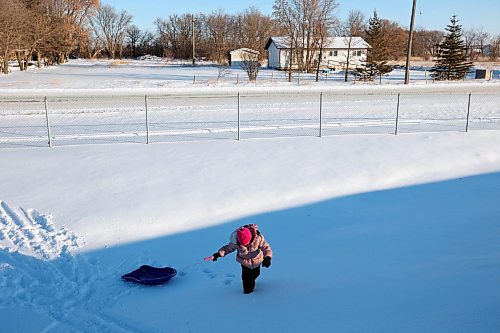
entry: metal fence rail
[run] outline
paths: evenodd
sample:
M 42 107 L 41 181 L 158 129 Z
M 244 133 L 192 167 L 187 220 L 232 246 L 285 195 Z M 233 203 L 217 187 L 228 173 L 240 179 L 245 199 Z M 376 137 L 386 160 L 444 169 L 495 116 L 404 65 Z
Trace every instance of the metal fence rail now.
M 0 148 L 15 147 L 37 147 L 105 143 L 147 143 L 201 140 L 210 139 L 240 139 L 272 137 L 325 136 L 348 134 L 392 134 L 445 131 L 500 130 L 500 93 L 366 93 L 350 94 L 303 92 L 299 93 L 279 93 L 253 94 L 228 93 L 176 96 L 172 95 L 98 96 L 0 97 Z

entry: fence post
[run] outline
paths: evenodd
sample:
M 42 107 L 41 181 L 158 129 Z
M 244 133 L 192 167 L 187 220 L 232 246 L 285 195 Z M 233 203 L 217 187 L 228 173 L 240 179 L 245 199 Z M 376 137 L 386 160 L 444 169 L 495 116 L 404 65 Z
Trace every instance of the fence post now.
M 239 74 L 236 74 L 236 84 L 239 84 Z
M 240 138 L 240 92 L 238 92 L 237 97 L 237 139 L 239 142 Z
M 297 78 L 298 82 L 298 85 L 300 85 L 300 71 L 298 74 L 298 80 Z
M 148 102 L 147 95 L 145 95 L 145 106 L 146 124 L 146 143 L 148 144 L 150 143 L 149 136 L 149 132 L 148 115 Z
M 320 100 L 319 117 L 319 136 L 321 139 L 322 135 L 322 114 L 323 96 L 323 92 L 320 92 Z
M 51 134 L 50 130 L 50 126 L 48 112 L 48 105 L 47 98 L 45 95 L 44 102 L 45 108 L 46 120 L 47 128 L 48 140 L 48 144 L 51 149 L 52 147 Z
M 397 104 L 397 110 L 396 119 L 395 130 L 394 135 L 397 135 L 398 129 L 399 114 L 400 102 L 400 93 L 398 93 Z
M 193 75 L 193 84 L 197 83 L 196 82 L 196 75 Z
M 471 93 L 469 93 L 468 100 L 467 116 L 466 127 L 465 132 L 468 132 L 469 122 L 470 109 L 471 101 Z

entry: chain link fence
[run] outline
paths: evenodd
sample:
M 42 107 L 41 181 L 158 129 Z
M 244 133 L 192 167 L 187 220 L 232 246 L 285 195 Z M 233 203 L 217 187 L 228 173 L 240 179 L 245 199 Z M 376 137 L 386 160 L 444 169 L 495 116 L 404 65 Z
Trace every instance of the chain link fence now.
M 345 93 L 288 92 L 257 94 L 224 93 L 201 95 L 161 95 L 103 96 L 0 97 L 0 148 L 19 147 L 38 147 L 104 143 L 145 143 L 224 139 L 243 139 L 275 137 L 326 136 L 349 134 L 390 134 L 449 131 L 500 130 L 500 94 L 494 93 Z
M 148 116 L 149 142 L 187 141 L 209 139 L 233 139 L 237 138 L 237 129 L 238 113 L 237 96 L 228 95 L 216 96 L 148 96 L 144 97 L 147 104 Z

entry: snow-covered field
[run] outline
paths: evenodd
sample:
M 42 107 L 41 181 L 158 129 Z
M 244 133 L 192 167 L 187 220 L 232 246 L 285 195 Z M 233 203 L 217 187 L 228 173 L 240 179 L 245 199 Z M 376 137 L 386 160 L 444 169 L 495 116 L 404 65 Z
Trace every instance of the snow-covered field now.
M 184 141 L 206 139 L 221 139 L 352 134 L 396 133 L 396 121 L 399 133 L 438 131 L 450 130 L 455 131 L 486 129 L 500 129 L 500 91 L 498 81 L 470 80 L 460 83 L 425 84 L 421 71 L 412 70 L 413 85 L 402 86 L 401 71 L 396 71 L 386 78 L 382 85 L 344 83 L 342 73 L 333 74 L 328 80 L 313 81 L 314 75 L 302 75 L 301 84 L 286 82 L 283 72 L 263 69 L 258 84 L 238 83 L 230 77 L 244 74 L 242 70 L 230 69 L 226 76 L 217 82 L 218 67 L 208 65 L 195 67 L 179 64 L 167 64 L 159 60 L 137 61 L 84 61 L 78 60 L 62 66 L 46 69 L 32 69 L 27 73 L 13 72 L 0 86 L 0 147 L 47 146 L 48 122 L 53 145 L 94 143 L 135 142 L 157 142 Z M 200 78 L 193 84 L 192 74 Z M 204 81 L 199 77 L 212 78 Z M 468 108 L 469 93 L 471 104 Z
M 43 90 L 47 91 L 89 89 L 100 90 L 127 89 L 136 91 L 143 90 L 190 88 L 194 86 L 198 88 L 231 87 L 255 87 L 255 84 L 248 83 L 246 72 L 240 68 L 223 67 L 215 65 L 203 64 L 194 67 L 187 63 L 178 62 L 152 58 L 144 60 L 72 60 L 67 64 L 39 69 L 31 65 L 27 72 L 19 72 L 14 62 L 9 75 L 0 77 L 0 87 L 2 91 L 10 93 L 21 90 Z M 288 73 L 269 69 L 263 67 L 259 72 L 256 84 L 269 90 L 278 86 L 287 87 L 305 86 L 310 87 L 318 86 L 323 87 L 345 86 L 343 72 L 337 72 L 326 75 L 321 74 L 319 82 L 315 82 L 315 75 L 307 74 L 294 74 L 292 82 L 288 82 Z M 411 66 L 410 77 L 413 85 L 429 85 L 433 82 L 426 66 Z M 397 69 L 382 78 L 382 86 L 393 85 L 403 85 L 405 72 L 403 69 Z M 491 80 L 474 80 L 474 74 L 468 75 L 466 82 L 474 82 L 491 83 L 498 82 L 500 66 L 496 64 L 491 66 L 487 66 L 487 70 L 494 70 L 495 78 Z M 353 78 L 349 77 L 348 87 L 354 84 Z M 379 85 L 377 80 L 374 85 Z M 361 84 L 357 81 L 354 85 Z
M 258 135 L 242 140 L 200 140 L 150 144 L 114 144 L 59 146 L 52 148 L 0 148 L 0 332 L 231 332 L 237 329 L 257 329 L 263 332 L 319 332 L 500 332 L 500 292 L 497 285 L 500 274 L 500 130 L 476 130 L 430 133 L 423 126 L 418 133 L 352 135 L 273 137 Z M 245 223 L 257 223 L 275 251 L 271 268 L 263 271 L 253 295 L 242 295 L 239 269 L 232 255 L 215 263 L 201 261 L 226 243 L 232 230 Z M 149 288 L 121 282 L 120 276 L 143 264 L 175 267 L 180 273 L 166 285 Z M 82 69 L 62 66 L 35 74 L 53 73 L 55 94 L 86 94 L 84 85 L 92 84 Z M 35 90 L 30 76 L 15 75 L 0 78 L 0 94 L 44 94 L 50 91 Z M 500 87 L 495 81 L 472 85 L 465 83 L 411 89 L 448 89 L 461 96 L 472 90 L 494 96 Z M 232 93 L 233 87 L 186 87 L 186 81 L 176 86 L 183 93 L 203 91 Z M 103 80 L 93 82 L 91 89 L 110 88 L 114 67 L 100 70 Z M 133 72 L 129 72 L 144 90 L 159 91 L 148 86 L 155 79 Z M 114 83 L 114 91 L 123 94 L 136 90 L 133 83 Z M 283 85 L 280 89 L 308 93 L 312 88 L 293 88 Z M 484 112 L 495 112 L 495 102 L 482 106 Z M 253 92 L 273 87 L 245 87 Z M 394 85 L 387 85 L 383 91 L 394 93 Z M 434 105 L 416 108 L 421 114 Z M 195 113 L 206 115 L 202 106 Z M 49 88 L 39 79 L 40 88 Z

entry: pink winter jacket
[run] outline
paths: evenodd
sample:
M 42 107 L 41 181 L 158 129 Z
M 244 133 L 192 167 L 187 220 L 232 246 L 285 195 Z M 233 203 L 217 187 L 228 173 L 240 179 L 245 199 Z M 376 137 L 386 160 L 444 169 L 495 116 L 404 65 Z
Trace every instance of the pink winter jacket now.
M 266 256 L 272 257 L 272 249 L 258 229 L 258 226 L 254 224 L 245 225 L 252 232 L 252 241 L 246 246 L 240 245 L 237 240 L 236 230 L 230 235 L 230 243 L 220 248 L 218 252 L 222 257 L 237 250 L 236 261 L 245 266 L 253 269 L 261 264 Z

